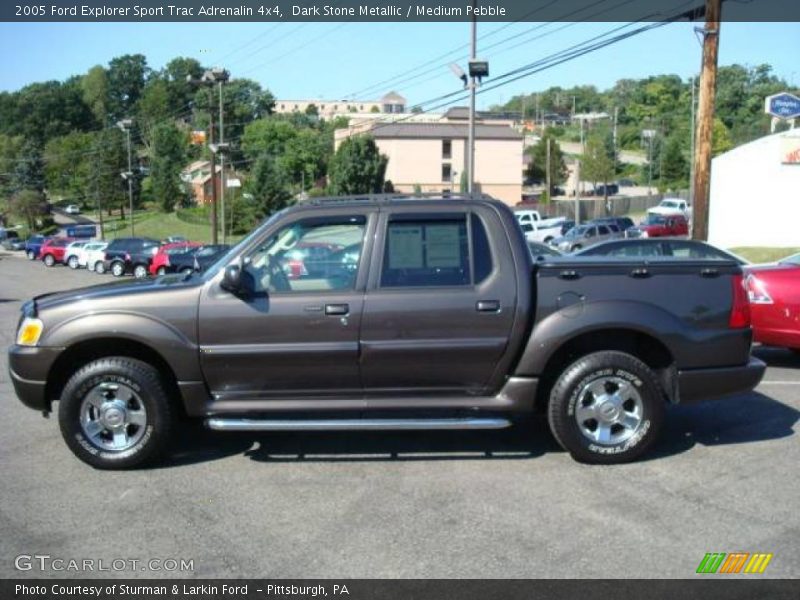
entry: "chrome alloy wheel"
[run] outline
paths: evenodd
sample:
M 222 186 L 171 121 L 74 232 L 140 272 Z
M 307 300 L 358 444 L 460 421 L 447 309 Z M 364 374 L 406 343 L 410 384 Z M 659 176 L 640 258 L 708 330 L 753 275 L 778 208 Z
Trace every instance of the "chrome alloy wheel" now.
M 580 391 L 575 409 L 575 418 L 582 434 L 592 442 L 602 445 L 615 445 L 626 441 L 638 432 L 643 422 L 643 401 L 637 389 L 628 381 L 619 377 L 608 376 L 597 379 L 585 385 Z
M 96 386 L 88 392 L 81 405 L 80 416 L 81 429 L 91 443 L 104 450 L 119 452 L 127 450 L 136 445 L 145 433 L 147 421 L 146 409 L 141 399 L 135 391 L 125 384 L 105 382 Z

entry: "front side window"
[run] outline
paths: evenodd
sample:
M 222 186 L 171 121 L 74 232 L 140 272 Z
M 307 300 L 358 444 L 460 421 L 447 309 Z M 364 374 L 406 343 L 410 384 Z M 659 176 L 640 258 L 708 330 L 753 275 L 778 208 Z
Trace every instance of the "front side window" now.
M 301 220 L 286 226 L 270 237 L 245 259 L 243 276 L 252 278 L 253 289 L 257 292 L 318 292 L 354 289 L 366 225 L 366 216 L 360 215 L 344 217 L 324 217 Z
M 472 283 L 469 240 L 466 215 L 453 216 L 409 218 L 398 216 L 389 221 L 387 231 L 381 277 L 381 287 L 417 287 L 466 286 Z M 491 266 L 491 255 L 481 261 L 481 278 L 487 276 L 486 270 Z

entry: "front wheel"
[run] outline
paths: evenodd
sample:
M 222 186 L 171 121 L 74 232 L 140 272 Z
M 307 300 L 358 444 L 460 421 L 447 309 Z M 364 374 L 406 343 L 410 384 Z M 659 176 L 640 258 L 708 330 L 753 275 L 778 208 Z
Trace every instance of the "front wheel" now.
M 43 260 L 44 264 L 48 267 L 53 267 L 55 263 L 55 259 L 54 258 L 51 254 L 46 254 Z
M 133 274 L 135 278 L 140 279 L 147 277 L 148 273 L 147 267 L 143 265 L 138 265 L 133 269 Z
M 162 266 L 157 269 L 157 275 L 161 276 L 166 274 L 166 268 Z
M 552 388 L 548 409 L 548 418 L 551 431 L 561 446 L 580 462 L 599 464 L 614 464 L 632 461 L 642 455 L 656 440 L 664 419 L 665 403 L 660 386 L 652 370 L 637 358 L 625 353 L 614 351 L 603 351 L 584 356 L 567 367 Z
M 70 268 L 74 270 L 74 269 L 78 269 L 79 265 L 78 258 L 75 256 L 70 256 L 67 263 Z
M 27 250 L 26 253 L 27 258 L 32 261 L 35 260 L 36 256 L 36 253 L 32 250 Z
M 125 273 L 125 267 L 123 263 L 119 262 L 114 262 L 111 266 L 111 272 L 114 277 L 122 277 Z
M 139 466 L 156 459 L 163 451 L 169 438 L 172 425 L 172 411 L 163 383 L 157 370 L 145 362 L 125 357 L 109 357 L 93 361 L 75 373 L 65 387 L 59 405 L 59 422 L 62 434 L 71 451 L 83 462 L 100 469 L 121 469 Z
M 94 267 L 94 271 L 98 274 L 104 274 L 106 270 L 105 263 L 102 261 L 97 261 Z
M 192 268 L 186 267 L 188 268 L 184 268 L 180 271 L 184 276 L 190 275 L 194 273 L 194 269 Z
M 575 252 L 582 249 L 582 247 L 580 244 L 576 244 L 571 248 L 571 252 Z

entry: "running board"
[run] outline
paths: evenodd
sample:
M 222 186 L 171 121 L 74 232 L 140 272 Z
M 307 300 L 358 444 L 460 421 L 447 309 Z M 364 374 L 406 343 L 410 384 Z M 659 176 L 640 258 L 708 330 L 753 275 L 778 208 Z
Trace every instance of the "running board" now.
M 363 419 L 267 420 L 243 419 L 209 418 L 204 422 L 209 429 L 220 431 L 375 431 L 398 430 L 434 430 L 501 429 L 511 426 L 510 420 L 499 418 L 453 418 L 431 419 Z

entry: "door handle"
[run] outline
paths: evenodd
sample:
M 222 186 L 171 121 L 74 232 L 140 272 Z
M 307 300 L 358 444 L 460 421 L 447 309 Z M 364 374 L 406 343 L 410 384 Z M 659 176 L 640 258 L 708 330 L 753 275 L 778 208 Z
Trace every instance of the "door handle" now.
M 705 268 L 700 270 L 700 276 L 706 278 L 715 278 L 719 276 L 719 270 L 712 268 Z
M 574 270 L 564 270 L 559 273 L 559 278 L 567 280 L 575 280 L 580 278 L 581 276 L 579 272 Z
M 325 314 L 331 316 L 341 316 L 349 314 L 349 304 L 326 304 L 325 307 Z
M 649 278 L 651 274 L 648 269 L 644 268 L 636 268 L 631 271 L 630 274 L 631 277 L 640 279 Z
M 476 310 L 479 312 L 499 312 L 501 307 L 500 302 L 496 300 L 485 300 L 483 301 L 478 301 L 476 304 Z

